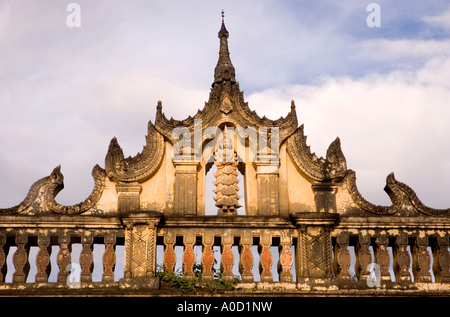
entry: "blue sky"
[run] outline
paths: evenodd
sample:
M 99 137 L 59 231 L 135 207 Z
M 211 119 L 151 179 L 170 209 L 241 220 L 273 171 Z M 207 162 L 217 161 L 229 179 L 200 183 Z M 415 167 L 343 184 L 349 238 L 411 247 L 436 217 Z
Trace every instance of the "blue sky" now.
M 450 104 L 450 4 L 446 1 L 377 1 L 381 9 L 381 28 L 369 28 L 366 23 L 368 1 L 105 1 L 76 1 L 81 7 L 81 28 L 69 28 L 66 23 L 68 1 L 53 0 L 31 1 L 3 0 L 0 7 L 0 207 L 10 207 L 21 202 L 34 181 L 49 174 L 60 163 L 65 177 L 65 189 L 56 197 L 60 203 L 73 204 L 85 200 L 93 186 L 91 171 L 95 163 L 103 167 L 109 140 L 116 135 L 125 155 L 135 155 L 144 146 L 147 122 L 154 119 L 157 101 L 162 99 L 165 116 L 181 119 L 194 114 L 207 100 L 218 55 L 218 31 L 220 27 L 220 11 L 224 8 L 226 25 L 230 33 L 229 45 L 238 80 L 251 109 L 274 120 L 289 113 L 291 99 L 295 100 L 300 124 L 304 123 L 309 145 L 319 155 L 324 155 L 329 144 L 339 135 L 349 168 L 355 170 L 360 191 L 371 203 L 390 204 L 384 189 L 386 175 L 393 171 L 397 179 L 412 187 L 425 204 L 438 208 L 450 208 L 450 141 Z

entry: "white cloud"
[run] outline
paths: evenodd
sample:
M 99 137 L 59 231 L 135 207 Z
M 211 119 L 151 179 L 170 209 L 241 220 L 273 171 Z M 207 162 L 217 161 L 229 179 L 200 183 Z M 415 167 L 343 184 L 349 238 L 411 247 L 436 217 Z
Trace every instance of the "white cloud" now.
M 450 186 L 450 165 L 448 161 L 450 150 L 448 139 L 450 128 L 448 121 L 450 117 L 450 84 L 447 77 L 450 72 L 450 55 L 445 58 L 431 58 L 419 69 L 412 71 L 395 71 L 385 74 L 373 74 L 360 78 L 338 77 L 339 78 L 326 77 L 317 85 L 292 85 L 256 93 L 248 97 L 249 104 L 252 109 L 263 109 L 264 113 L 272 118 L 278 117 L 280 112 L 287 113 L 290 99 L 296 100 L 298 121 L 305 124 L 305 131 L 308 136 L 308 143 L 317 154 L 323 156 L 329 144 L 336 136 L 340 137 L 344 153 L 347 158 L 348 167 L 356 171 L 361 192 L 371 201 L 382 204 L 390 204 L 388 197 L 383 190 L 386 176 L 392 171 L 396 174 L 397 179 L 411 186 L 425 203 L 436 208 L 447 208 L 450 204 L 447 191 Z M 427 57 L 432 56 L 430 52 L 424 53 Z M 388 46 L 395 46 L 395 42 Z
M 397 40 L 379 39 L 374 39 L 372 40 L 365 40 L 354 44 L 356 58 L 364 59 L 368 59 L 376 61 L 392 63 L 398 63 L 405 59 L 412 60 L 421 61 L 436 57 L 447 57 L 450 53 L 450 39 L 438 40 L 427 40 L 401 39 Z
M 429 16 L 422 18 L 423 21 L 432 26 L 442 28 L 447 31 L 450 31 L 450 8 L 445 11 L 444 11 L 440 14 L 437 15 Z

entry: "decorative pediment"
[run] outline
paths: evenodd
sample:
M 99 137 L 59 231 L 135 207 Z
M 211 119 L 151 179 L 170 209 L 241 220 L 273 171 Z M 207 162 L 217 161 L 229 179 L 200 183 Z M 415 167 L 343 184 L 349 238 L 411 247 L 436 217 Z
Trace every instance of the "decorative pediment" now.
M 307 176 L 313 180 L 323 182 L 342 179 L 344 177 L 347 170 L 346 160 L 341 148 L 340 139 L 336 138 L 330 145 L 327 151 L 326 158 L 321 157 L 319 158 L 315 153 L 311 153 L 310 147 L 306 144 L 307 137 L 304 133 L 304 125 L 302 124 L 288 140 L 287 143 L 287 150 L 297 167 Z
M 269 130 L 276 128 L 279 136 L 279 146 L 297 129 L 298 125 L 294 102 L 291 103 L 291 110 L 286 117 L 281 117 L 276 120 L 269 119 L 264 116 L 260 117 L 254 110 L 250 110 L 248 103 L 244 101 L 243 92 L 240 91 L 238 83 L 233 84 L 228 82 L 219 85 L 215 85 L 211 90 L 208 102 L 206 102 L 204 108 L 200 110 L 192 117 L 190 116 L 183 120 L 167 119 L 162 110 L 162 103 L 158 101 L 155 123 L 156 130 L 166 137 L 167 140 L 173 144 L 179 140 L 177 135 L 174 139 L 173 131 L 177 128 L 187 128 L 191 136 L 191 140 L 194 139 L 195 122 L 202 122 L 200 134 L 204 136 L 204 131 L 210 127 L 217 127 L 224 123 L 230 123 L 231 126 L 240 127 L 244 129 L 252 128 L 257 131 L 261 128 Z
M 194 140 L 194 130 L 199 127 L 195 122 L 201 122 L 201 131 L 195 131 L 203 136 L 206 129 L 223 125 L 238 127 L 245 129 L 255 129 L 260 137 L 259 130 L 261 128 L 273 134 L 277 133 L 279 146 L 295 131 L 298 125 L 294 102 L 291 103 L 291 111 L 284 117 L 274 120 L 258 116 L 255 111 L 249 109 L 248 103 L 244 101 L 244 94 L 240 91 L 239 84 L 236 80 L 235 75 L 235 70 L 229 55 L 228 44 L 228 38 L 229 34 L 222 20 L 222 27 L 218 34 L 220 40 L 219 59 L 214 71 L 214 81 L 210 93 L 208 102 L 206 102 L 202 110 L 200 110 L 192 117 L 190 116 L 183 120 L 167 119 L 162 110 L 162 103 L 158 101 L 155 123 L 156 128 L 167 140 L 173 144 L 179 140 L 178 134 L 172 134 L 175 129 L 185 128 L 189 131 L 191 140 Z M 273 149 L 275 153 L 280 149 Z M 265 133 L 262 137 L 264 141 Z M 272 133 L 272 130 L 277 132 Z
M 114 180 L 122 182 L 140 182 L 144 181 L 153 175 L 161 163 L 164 152 L 164 138 L 155 128 L 155 127 L 150 121 L 148 124 L 148 133 L 146 137 L 146 144 L 143 149 L 142 152 L 133 157 L 124 158 L 123 152 L 115 137 L 111 140 L 105 160 L 105 167 L 107 176 Z

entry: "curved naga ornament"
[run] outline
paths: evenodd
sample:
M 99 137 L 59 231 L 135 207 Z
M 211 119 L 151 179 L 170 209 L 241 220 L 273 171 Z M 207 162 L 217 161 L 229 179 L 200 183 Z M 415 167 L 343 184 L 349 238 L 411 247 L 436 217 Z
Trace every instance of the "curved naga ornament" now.
M 93 208 L 100 198 L 105 186 L 105 179 L 106 175 L 104 170 L 100 166 L 96 165 L 92 170 L 92 174 L 95 183 L 93 190 L 88 198 L 79 204 L 73 205 L 62 205 L 56 202 L 55 197 L 64 187 L 64 177 L 60 170 L 60 166 L 56 167 L 49 176 L 40 179 L 32 185 L 25 199 L 17 206 L 5 209 L 0 209 L 0 214 L 20 214 L 37 215 L 53 213 L 67 215 L 80 214 Z
M 288 138 L 287 145 L 287 150 L 294 162 L 301 171 L 313 180 L 322 182 L 334 179 L 339 180 L 343 178 L 347 170 L 346 160 L 341 148 L 340 139 L 336 138 L 330 145 L 327 151 L 326 158 L 321 157 L 319 158 L 315 153 L 311 153 L 310 147 L 306 143 L 307 136 L 304 135 L 304 126 L 303 124 Z
M 105 168 L 107 176 L 114 180 L 125 182 L 141 182 L 146 180 L 152 176 L 155 173 L 161 162 L 164 154 L 164 137 L 156 130 L 154 125 L 150 121 L 148 124 L 148 133 L 146 137 L 146 144 L 144 147 L 142 152 L 133 157 L 124 158 L 123 152 L 115 137 L 111 140 L 105 160 Z
M 396 180 L 393 172 L 389 174 L 386 179 L 386 185 L 384 189 L 389 196 L 392 202 L 392 206 L 382 206 L 373 204 L 364 199 L 358 190 L 356 184 L 356 176 L 354 170 L 348 170 L 344 180 L 346 183 L 348 190 L 354 201 L 360 208 L 369 213 L 380 215 L 390 215 L 399 214 L 411 208 L 406 208 L 409 206 L 417 213 L 429 216 L 439 216 L 450 217 L 450 209 L 435 209 L 424 205 L 419 199 L 413 190 L 407 185 Z

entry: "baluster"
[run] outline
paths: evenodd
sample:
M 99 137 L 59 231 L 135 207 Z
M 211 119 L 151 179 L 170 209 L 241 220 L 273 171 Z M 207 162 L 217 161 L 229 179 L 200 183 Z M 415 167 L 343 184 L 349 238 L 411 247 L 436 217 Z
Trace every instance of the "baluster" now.
M 349 236 L 348 232 L 342 232 L 337 235 L 336 242 L 334 261 L 334 267 L 335 273 L 337 278 L 346 279 L 351 279 L 351 274 L 349 273 L 349 269 L 351 261 L 350 253 L 348 249 L 349 241 Z
M 37 272 L 35 278 L 35 283 L 44 283 L 48 282 L 48 277 L 50 273 L 50 265 L 49 267 L 50 259 L 50 236 L 47 234 L 40 234 L 38 237 L 38 242 L 39 250 L 36 256 L 36 260 Z
M 195 260 L 195 255 L 193 247 L 195 242 L 193 234 L 187 234 L 185 237 L 185 248 L 183 256 L 183 273 L 184 277 L 190 278 L 194 277 L 193 266 L 194 268 Z
M 85 283 L 93 282 L 92 281 L 93 259 L 93 252 L 91 246 L 93 242 L 93 235 L 86 231 L 81 237 L 81 241 L 83 248 L 80 254 L 80 260 L 79 258 L 81 269 L 80 282 Z
M 241 244 L 240 253 L 240 258 L 239 267 L 241 272 L 242 282 L 253 282 L 254 278 L 252 270 L 253 266 L 254 260 L 253 254 L 251 250 L 253 239 L 251 235 L 244 233 Z
M 28 239 L 27 233 L 19 231 L 16 235 L 15 240 L 17 246 L 17 250 L 13 255 L 13 263 L 15 267 L 15 271 L 13 275 L 13 283 L 25 283 L 30 266 L 28 260 L 28 251 L 26 246 Z
M 225 280 L 232 280 L 234 277 L 234 273 L 233 275 L 232 269 L 234 262 L 234 256 L 232 250 L 232 237 L 229 235 L 224 235 L 222 243 L 221 267 L 222 274 L 222 278 Z
M 415 282 L 432 282 L 430 271 L 429 273 L 431 263 L 431 259 L 427 249 L 428 245 L 428 236 L 421 237 L 421 235 L 417 236 L 413 250 L 413 261 L 414 259 L 413 268 Z
M 6 254 L 5 250 L 6 240 L 6 234 L 4 230 L 0 231 L 0 283 L 4 283 L 6 274 L 6 270 L 7 268 L 5 264 L 6 264 Z
M 290 249 L 292 242 L 291 237 L 284 234 L 281 238 L 279 256 L 278 266 L 279 276 L 280 282 L 293 282 L 293 277 L 291 272 L 291 268 L 293 263 L 293 257 L 292 253 Z
M 381 280 L 388 281 L 391 279 L 390 272 L 389 273 L 390 261 L 390 257 L 387 248 L 389 240 L 387 235 L 383 234 L 378 234 L 376 238 L 376 242 L 375 259 L 376 263 L 380 266 L 380 270 Z
M 164 236 L 164 243 L 165 247 L 163 257 L 163 267 L 165 272 L 169 274 L 173 274 L 174 272 L 174 267 L 176 263 L 176 255 L 174 249 L 174 245 L 175 243 L 174 238 L 175 237 L 170 234 L 168 234 Z
M 114 269 L 116 262 L 116 256 L 114 248 L 116 241 L 116 235 L 113 233 L 108 233 L 105 237 L 105 251 L 102 258 L 104 270 L 102 276 L 102 281 L 114 281 Z
M 437 236 L 437 244 L 434 251 L 434 262 L 433 266 L 436 282 L 443 283 L 450 283 L 450 263 L 449 242 L 449 237 L 447 233 L 443 236 Z
M 210 234 L 205 233 L 203 245 L 202 264 L 202 279 L 205 281 L 212 281 L 214 278 L 214 274 L 212 269 L 214 264 L 214 254 L 213 252 L 214 236 Z
M 59 246 L 60 244 L 60 249 L 57 255 L 57 264 L 59 268 L 59 271 L 57 275 L 57 282 L 60 283 L 66 283 L 68 277 L 70 273 L 66 270 L 68 265 L 71 263 L 71 255 L 69 247 L 70 245 L 70 236 L 64 233 L 61 233 L 58 238 Z
M 273 278 L 271 270 L 272 263 L 273 261 L 273 257 L 270 251 L 271 239 L 271 238 L 270 234 L 264 234 L 261 239 L 262 241 L 260 247 L 260 270 L 261 282 L 272 282 Z
M 409 271 L 411 258 L 407 250 L 408 242 L 408 235 L 405 233 L 400 233 L 396 238 L 395 242 L 394 257 L 394 270 L 397 282 L 405 281 L 407 282 L 411 282 L 411 276 Z
M 355 251 L 356 256 L 355 271 L 359 281 L 363 281 L 366 282 L 366 278 L 370 273 L 367 269 L 368 265 L 372 262 L 372 260 L 369 248 L 370 242 L 370 235 L 360 233 L 358 238 L 358 242 L 356 246 L 356 253 Z

